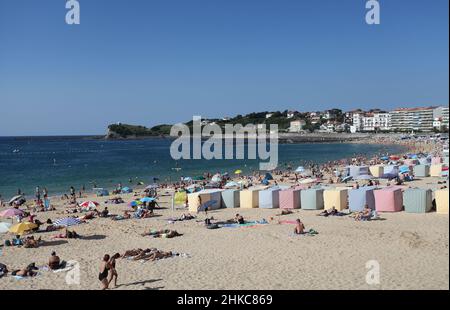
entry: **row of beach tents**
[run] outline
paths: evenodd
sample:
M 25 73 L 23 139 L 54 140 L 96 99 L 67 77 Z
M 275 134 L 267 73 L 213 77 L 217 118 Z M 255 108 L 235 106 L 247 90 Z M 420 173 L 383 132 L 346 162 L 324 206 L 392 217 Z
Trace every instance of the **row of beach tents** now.
M 448 214 L 449 198 L 449 190 L 445 189 L 433 191 L 429 189 L 411 188 L 405 188 L 401 186 L 392 186 L 383 188 L 364 186 L 357 189 L 342 187 L 322 187 L 318 186 L 311 188 L 301 185 L 291 188 L 282 186 L 264 187 L 255 187 L 243 190 L 233 189 L 207 189 L 192 193 L 179 192 L 175 194 L 175 205 L 183 205 L 187 200 L 190 212 L 196 212 L 207 207 L 211 210 L 223 208 L 263 208 L 272 209 L 277 208 L 290 209 L 318 210 L 335 208 L 340 211 L 348 209 L 352 212 L 361 211 L 367 204 L 371 209 L 381 212 L 396 212 L 405 211 L 411 213 L 423 213 L 432 211 L 434 199 L 437 213 Z

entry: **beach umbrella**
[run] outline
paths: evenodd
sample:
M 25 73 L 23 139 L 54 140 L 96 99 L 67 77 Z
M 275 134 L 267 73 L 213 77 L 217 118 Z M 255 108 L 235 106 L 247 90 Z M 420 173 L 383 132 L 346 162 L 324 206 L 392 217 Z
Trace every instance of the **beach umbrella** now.
M 303 166 L 299 166 L 295 171 L 295 172 L 300 173 L 305 171 L 305 168 Z
M 234 173 L 238 175 L 241 174 L 242 174 L 242 170 L 239 169 L 234 172 Z
M 80 204 L 80 206 L 84 208 L 95 209 L 99 204 L 98 202 L 92 201 L 87 201 Z
M 217 203 L 217 201 L 215 200 L 210 200 L 206 202 L 201 205 L 198 210 L 201 211 L 203 211 Z
M 410 171 L 410 170 L 409 166 L 403 166 L 399 167 L 399 172 L 402 173 L 409 173 Z
M 141 202 L 143 203 L 155 201 L 156 200 L 155 198 L 145 197 L 143 198 L 141 198 L 140 201 Z
M 264 185 L 269 185 L 269 181 L 267 179 L 263 179 L 261 183 Z
M 17 235 L 21 235 L 25 232 L 33 229 L 38 227 L 36 224 L 28 222 L 22 222 L 11 226 L 8 231 Z
M 124 193 L 131 193 L 133 190 L 132 189 L 128 187 L 123 187 L 125 188 L 122 188 L 121 192 Z
M 1 223 L 0 224 L 0 233 L 4 233 L 8 232 L 10 228 L 13 225 L 9 223 L 5 223 L 3 222 Z
M 231 182 L 226 183 L 225 187 L 228 188 L 234 187 L 238 187 L 241 186 L 237 183 L 233 181 L 229 181 Z
M 390 158 L 386 156 L 384 156 L 379 158 L 382 160 L 387 160 Z
M 266 173 L 265 175 L 265 179 L 268 180 L 273 180 L 273 177 L 270 173 Z
M 189 182 L 193 180 L 191 177 L 185 177 L 184 176 L 183 181 L 185 181 Z
M 138 200 L 134 200 L 136 201 L 132 201 L 127 205 L 130 207 L 135 207 L 142 204 L 142 202 Z
M 205 177 L 201 176 L 197 176 L 193 178 L 192 179 L 192 180 L 197 181 L 201 181 L 205 180 Z
M 361 175 L 357 176 L 353 179 L 358 180 L 368 180 L 373 179 L 373 176 L 369 175 Z
M 14 196 L 13 199 L 12 197 L 8 203 L 9 204 L 11 204 L 16 201 L 22 198 L 24 198 L 23 195 L 16 195 L 18 196 Z
M 67 217 L 69 218 L 65 218 L 59 219 L 54 221 L 54 225 L 57 226 L 64 226 L 66 227 L 71 226 L 78 225 L 82 223 L 82 221 L 76 218 L 75 218 Z
M 391 155 L 389 158 L 389 159 L 394 160 L 399 160 L 400 158 L 400 157 L 395 155 Z
M 9 208 L 11 209 L 7 209 L 1 212 L 0 213 L 0 217 L 12 217 L 16 216 L 23 215 L 24 212 L 22 210 L 13 208 Z

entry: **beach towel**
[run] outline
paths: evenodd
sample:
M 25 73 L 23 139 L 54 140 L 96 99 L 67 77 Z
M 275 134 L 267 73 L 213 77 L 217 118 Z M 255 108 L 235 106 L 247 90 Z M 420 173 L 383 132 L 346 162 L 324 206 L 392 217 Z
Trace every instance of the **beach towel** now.
M 291 236 L 297 237 L 298 236 L 314 236 L 318 234 L 320 234 L 312 228 L 308 230 L 301 234 L 291 233 Z
M 252 221 L 246 222 L 242 224 L 235 223 L 231 223 L 219 224 L 219 227 L 231 228 L 248 227 L 255 227 L 253 226 L 268 224 L 268 223 L 264 218 L 263 220 L 257 221 Z
M 295 224 L 297 223 L 296 220 L 283 220 L 278 222 L 280 223 L 278 224 Z

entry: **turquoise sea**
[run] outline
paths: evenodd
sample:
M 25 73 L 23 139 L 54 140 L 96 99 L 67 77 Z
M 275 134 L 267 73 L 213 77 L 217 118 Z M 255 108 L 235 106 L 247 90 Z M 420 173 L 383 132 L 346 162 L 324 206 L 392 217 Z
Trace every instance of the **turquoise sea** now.
M 83 137 L 0 137 L 0 194 L 5 199 L 16 194 L 19 188 L 26 194 L 33 195 L 35 186 L 47 187 L 50 195 L 67 192 L 71 185 L 78 189 L 84 185 L 88 189 L 92 188 L 94 183 L 99 187 L 113 188 L 119 182 L 128 185 L 130 177 L 135 185 L 139 181 L 150 184 L 155 176 L 162 182 L 168 180 L 173 181 L 178 180 L 182 176 L 196 176 L 206 172 L 227 172 L 232 173 L 237 169 L 242 169 L 246 174 L 258 169 L 259 161 L 251 160 L 184 160 L 176 161 L 171 158 L 169 150 L 172 140 L 168 139 L 122 140 L 106 140 Z M 392 146 L 336 143 L 324 144 L 302 143 L 304 144 L 279 144 L 279 168 L 284 168 L 288 163 L 294 167 L 309 161 L 320 163 L 360 154 L 371 155 L 383 153 L 394 153 L 399 152 L 403 149 L 397 145 Z M 178 167 L 182 170 L 171 169 Z

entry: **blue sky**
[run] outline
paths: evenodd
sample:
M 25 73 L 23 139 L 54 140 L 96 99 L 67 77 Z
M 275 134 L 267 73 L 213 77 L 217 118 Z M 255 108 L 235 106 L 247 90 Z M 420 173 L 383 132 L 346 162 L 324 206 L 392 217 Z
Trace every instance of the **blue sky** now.
M 194 114 L 209 117 L 231 116 L 256 111 L 293 109 L 301 111 L 318 110 L 336 107 L 346 110 L 360 107 L 389 109 L 402 106 L 448 105 L 449 83 L 448 0 L 381 0 L 381 25 L 371 27 L 365 23 L 365 0 L 92 0 L 79 0 L 81 7 L 81 25 L 65 25 L 65 0 L 28 1 L 24 0 L 0 0 L 0 135 L 103 134 L 108 123 L 120 122 L 147 125 L 190 120 Z

